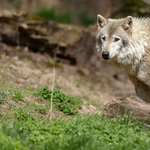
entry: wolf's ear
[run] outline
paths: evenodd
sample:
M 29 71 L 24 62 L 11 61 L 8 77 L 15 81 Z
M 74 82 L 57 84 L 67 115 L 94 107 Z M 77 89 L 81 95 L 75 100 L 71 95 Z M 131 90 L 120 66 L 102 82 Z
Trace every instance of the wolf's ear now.
M 124 30 L 126 30 L 130 29 L 131 30 L 133 26 L 133 18 L 131 16 L 127 16 L 122 22 L 121 25 Z
M 107 23 L 107 19 L 106 19 L 100 15 L 98 13 L 97 18 L 97 23 L 98 27 L 103 28 Z

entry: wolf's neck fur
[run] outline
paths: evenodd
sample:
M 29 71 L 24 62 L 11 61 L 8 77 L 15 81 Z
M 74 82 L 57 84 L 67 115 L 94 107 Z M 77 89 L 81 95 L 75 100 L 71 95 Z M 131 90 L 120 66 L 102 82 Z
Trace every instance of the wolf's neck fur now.
M 119 71 L 126 73 L 129 75 L 133 75 L 137 74 L 138 70 L 137 69 L 138 64 L 142 62 L 142 59 L 145 54 L 145 50 L 144 47 L 140 41 L 136 42 L 137 41 L 132 41 L 132 43 L 130 43 L 127 47 L 123 48 L 117 57 L 109 60 L 109 62 L 113 64 Z M 137 51 L 141 50 L 140 51 L 140 52 Z
M 129 45 L 128 45 L 121 50 L 117 57 L 109 61 L 120 71 L 123 72 L 128 73 L 128 75 L 134 75 L 138 73 L 137 67 L 139 63 L 143 63 L 143 58 L 147 55 L 149 55 L 149 50 L 147 49 L 150 45 L 150 37 L 149 39 L 150 32 L 150 28 L 149 23 L 150 25 L 150 20 L 148 19 L 143 19 L 133 18 L 134 20 L 132 34 Z M 146 29 L 146 33 L 145 31 Z

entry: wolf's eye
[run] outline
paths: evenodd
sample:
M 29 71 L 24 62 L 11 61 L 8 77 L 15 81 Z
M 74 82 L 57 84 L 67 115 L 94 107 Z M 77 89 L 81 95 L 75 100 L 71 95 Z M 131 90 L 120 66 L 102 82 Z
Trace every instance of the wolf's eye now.
M 120 38 L 115 38 L 114 42 L 115 41 L 116 42 L 120 40 Z
M 105 37 L 103 36 L 100 38 L 104 41 L 105 41 Z

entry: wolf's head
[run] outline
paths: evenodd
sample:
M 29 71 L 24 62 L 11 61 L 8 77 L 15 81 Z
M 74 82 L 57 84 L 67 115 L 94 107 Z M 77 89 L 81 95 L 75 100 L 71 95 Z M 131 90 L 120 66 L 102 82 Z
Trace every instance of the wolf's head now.
M 117 57 L 122 57 L 123 59 L 123 56 L 126 52 L 126 47 L 129 46 L 130 39 L 131 37 L 133 24 L 133 20 L 131 16 L 129 16 L 123 19 L 116 19 L 118 20 L 112 19 L 106 19 L 100 15 L 97 15 L 97 22 L 99 33 L 97 34 L 96 41 L 96 46 L 97 50 L 101 52 L 102 56 L 105 60 L 117 59 Z

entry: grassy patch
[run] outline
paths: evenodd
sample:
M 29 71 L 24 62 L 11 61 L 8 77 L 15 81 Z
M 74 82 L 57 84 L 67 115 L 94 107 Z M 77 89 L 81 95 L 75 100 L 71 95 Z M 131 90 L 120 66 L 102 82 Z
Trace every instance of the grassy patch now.
M 0 86 L 0 104 L 3 104 L 5 99 L 8 97 L 8 92 L 6 88 L 2 86 Z
M 43 18 L 55 21 L 62 23 L 71 24 L 72 22 L 71 17 L 71 13 L 66 10 L 59 11 L 54 7 L 48 8 L 42 7 L 44 8 L 41 8 L 34 13 L 34 14 Z
M 46 114 L 46 113 L 48 109 L 46 106 L 42 105 L 38 105 L 32 104 L 32 105 L 35 110 L 36 111 L 37 111 L 42 114 Z
M 27 111 L 22 110 L 18 111 L 17 109 L 14 113 L 16 120 L 21 121 L 34 121 L 35 120 L 35 116 L 32 114 L 25 112 Z
M 17 102 L 19 101 L 23 101 L 24 96 L 24 92 L 20 91 L 22 90 L 10 88 L 2 86 L 0 86 L 0 104 L 4 103 L 4 100 L 7 98 L 9 98 Z
M 50 103 L 49 101 L 51 97 L 51 91 L 47 86 L 37 90 L 36 94 L 39 98 L 39 100 L 35 99 L 34 101 L 24 100 L 26 98 L 21 98 L 24 103 L 20 103 L 17 107 L 19 95 L 16 99 L 12 99 L 11 104 L 9 101 L 10 108 L 6 109 L 0 113 L 0 150 L 50 150 L 67 150 L 65 149 L 74 150 L 98 150 L 96 149 L 105 150 L 109 149 L 114 150 L 129 150 L 133 149 L 140 150 L 145 150 L 150 149 L 150 130 L 149 125 L 134 121 L 136 120 L 130 116 L 125 114 L 124 116 L 119 115 L 115 118 L 109 118 L 102 114 L 100 115 L 96 114 L 90 115 L 84 115 L 76 113 L 76 108 L 82 105 L 82 101 L 78 98 L 67 95 L 56 89 L 54 89 L 53 98 L 53 103 L 55 108 L 53 114 L 58 115 L 57 118 L 53 117 L 52 123 L 49 123 L 49 118 L 46 118 L 46 115 L 49 109 Z M 1 87 L 0 89 L 5 100 L 6 99 L 15 93 L 22 93 L 24 96 L 26 93 L 20 90 L 16 90 L 4 87 Z M 66 114 L 77 114 L 73 116 L 66 117 L 65 121 L 61 114 L 55 114 L 59 110 L 63 111 Z M 44 124 L 40 122 L 44 120 Z M 58 117 L 62 119 L 58 120 Z
M 80 11 L 76 13 L 74 13 L 68 10 L 61 10 L 61 11 L 57 9 L 57 8 L 53 6 L 54 7 L 48 8 L 44 7 L 40 8 L 36 11 L 34 13 L 35 16 L 33 16 L 37 18 L 39 17 L 44 18 L 46 19 L 55 21 L 60 23 L 71 24 L 76 24 L 76 21 L 74 20 L 78 20 L 78 24 L 82 25 L 86 27 L 91 24 L 94 24 L 96 19 L 91 16 L 90 15 L 88 11 Z M 77 19 L 74 19 L 75 18 Z
M 83 103 L 79 98 L 73 96 L 67 95 L 60 91 L 56 89 L 54 89 L 53 94 L 53 103 L 54 107 L 61 111 L 62 111 L 66 114 L 70 115 L 74 115 L 78 113 L 78 111 L 77 107 L 80 108 Z M 50 100 L 51 99 L 51 95 L 52 91 L 46 86 L 42 88 L 37 90 L 38 91 L 34 94 L 37 95 L 39 100 L 43 100 L 46 99 Z
M 24 95 L 24 94 L 21 90 L 17 89 L 9 89 L 10 94 L 10 98 L 16 101 L 16 102 L 21 101 L 23 101 Z
M 110 149 L 115 150 L 117 149 L 122 150 L 124 149 L 129 150 L 133 149 L 140 150 L 146 150 L 150 148 L 150 130 L 140 123 L 135 123 L 133 122 L 125 116 L 121 119 L 122 118 L 117 118 L 109 119 L 103 115 L 99 115 L 95 114 L 96 115 L 86 116 L 80 115 L 73 118 L 68 119 L 65 121 L 57 120 L 53 120 L 49 127 L 47 123 L 43 124 L 36 122 L 34 116 L 28 114 L 24 112 L 19 112 L 16 116 L 17 122 L 5 123 L 0 124 L 0 150 L 9 149 L 16 149 L 20 150 L 22 149 L 43 150 L 41 149 L 50 150 L 48 149 L 54 150 L 58 149 L 59 150 L 64 150 L 68 149 L 73 150 L 79 149 L 86 150 L 95 150 L 100 149 L 104 150 Z

